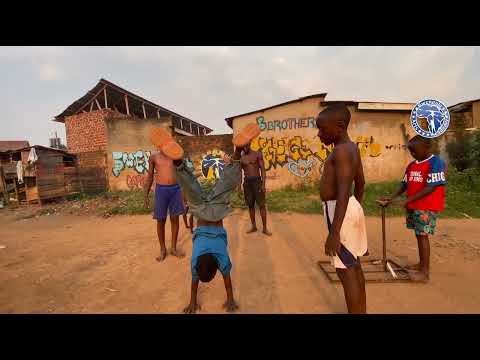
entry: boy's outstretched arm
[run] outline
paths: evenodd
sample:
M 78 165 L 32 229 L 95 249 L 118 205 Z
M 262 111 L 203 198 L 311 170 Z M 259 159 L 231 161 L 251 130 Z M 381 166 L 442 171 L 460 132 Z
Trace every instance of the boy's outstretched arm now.
M 223 278 L 224 278 L 224 282 L 227 295 L 227 299 L 223 306 L 226 310 L 228 312 L 232 312 L 239 308 L 235 301 L 233 295 L 233 289 L 230 275 L 224 275 Z
M 336 191 L 337 193 L 335 211 L 330 231 L 325 244 L 325 254 L 329 256 L 334 256 L 340 251 L 340 232 L 347 209 L 349 200 L 351 187 L 353 180 L 352 158 L 351 155 L 345 147 L 337 147 L 334 161 L 336 184 Z
M 149 196 L 148 196 L 153 183 L 154 169 L 154 164 L 152 160 L 152 155 L 149 159 L 149 166 L 147 176 L 144 187 L 144 206 L 147 210 L 149 207 Z
M 184 313 L 189 314 L 195 313 L 196 311 L 201 309 L 199 304 L 197 302 L 197 292 L 199 283 L 199 279 L 193 279 L 192 277 L 191 290 L 191 297 L 189 305 L 183 310 Z
M 428 195 L 432 193 L 435 189 L 435 187 L 431 186 L 427 186 L 420 191 L 410 197 L 408 197 L 405 201 L 405 205 L 411 202 L 415 201 Z

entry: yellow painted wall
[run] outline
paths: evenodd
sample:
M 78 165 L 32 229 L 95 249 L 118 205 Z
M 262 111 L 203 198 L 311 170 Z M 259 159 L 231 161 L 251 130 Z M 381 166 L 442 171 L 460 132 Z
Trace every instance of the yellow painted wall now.
M 304 182 L 309 182 L 319 178 L 324 160 L 332 149 L 321 143 L 317 136 L 317 131 L 315 127 L 315 117 L 323 108 L 320 104 L 323 98 L 316 97 L 306 99 L 252 114 L 239 117 L 233 119 L 233 129 L 234 135 L 249 123 L 256 123 L 265 128 L 257 139 L 252 142 L 252 149 L 262 151 L 267 170 L 267 189 L 277 189 L 289 185 L 294 185 Z M 353 105 L 348 107 L 352 115 L 349 128 L 349 133 L 352 140 L 358 143 L 362 156 L 366 182 L 376 182 L 388 180 L 400 180 L 407 165 L 411 159 L 406 147 L 406 135 L 413 136 L 414 132 L 410 125 L 410 111 L 356 111 Z

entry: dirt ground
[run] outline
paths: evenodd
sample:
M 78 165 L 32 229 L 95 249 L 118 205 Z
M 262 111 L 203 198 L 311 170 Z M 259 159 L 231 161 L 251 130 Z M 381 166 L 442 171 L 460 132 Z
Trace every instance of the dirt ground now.
M 23 210 L 14 211 L 3 209 L 0 213 L 0 313 L 180 313 L 189 300 L 190 279 L 189 258 L 191 251 L 191 236 L 182 223 L 178 242 L 188 255 L 182 259 L 168 257 L 164 263 L 154 261 L 159 251 L 154 222 L 150 216 L 115 216 L 107 218 L 91 215 L 60 212 L 26 219 L 18 219 Z M 269 220 L 274 236 L 265 238 L 261 233 L 245 235 L 249 225 L 248 212 L 237 210 L 225 220 L 229 238 L 229 250 L 233 265 L 232 278 L 236 298 L 240 306 L 238 313 L 316 313 L 320 314 L 345 313 L 346 309 L 341 286 L 331 284 L 317 266 L 317 260 L 326 259 L 322 253 L 326 232 L 322 217 L 318 215 L 284 214 L 271 214 Z M 427 284 L 396 283 L 392 284 L 367 283 L 367 309 L 369 313 L 480 313 L 480 289 L 478 282 L 480 263 L 480 220 L 439 219 L 436 236 L 431 241 L 431 281 Z M 416 241 L 412 233 L 406 230 L 403 218 L 391 218 L 386 220 L 390 255 L 411 262 L 417 261 Z M 221 306 L 225 299 L 222 277 L 218 275 L 210 284 L 200 284 L 199 301 L 202 307 L 201 313 L 224 313 Z M 381 222 L 379 218 L 368 218 L 369 249 L 372 255 L 381 256 Z

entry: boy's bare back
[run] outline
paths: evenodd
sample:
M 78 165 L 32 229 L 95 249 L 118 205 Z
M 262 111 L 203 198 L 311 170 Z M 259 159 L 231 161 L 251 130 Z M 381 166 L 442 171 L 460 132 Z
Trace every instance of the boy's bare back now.
M 354 181 L 356 185 L 361 179 L 363 182 L 363 169 L 358 148 L 351 140 L 344 143 L 336 145 L 332 153 L 327 158 L 324 165 L 320 183 L 320 196 L 322 201 L 335 200 L 337 197 L 337 186 L 340 181 L 346 181 L 350 183 L 349 188 Z M 340 178 L 336 179 L 338 175 Z

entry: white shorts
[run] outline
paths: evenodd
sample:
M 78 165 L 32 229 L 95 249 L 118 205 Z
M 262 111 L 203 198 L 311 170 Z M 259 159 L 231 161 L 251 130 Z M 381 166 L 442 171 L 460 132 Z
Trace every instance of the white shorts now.
M 358 261 L 358 257 L 368 255 L 366 226 L 363 208 L 354 196 L 350 196 L 348 205 L 344 220 L 340 232 L 341 249 L 339 253 L 331 259 L 332 265 L 336 268 L 345 269 L 356 265 Z M 324 214 L 328 230 L 330 231 L 334 216 L 336 204 L 336 200 L 330 200 L 323 203 Z

